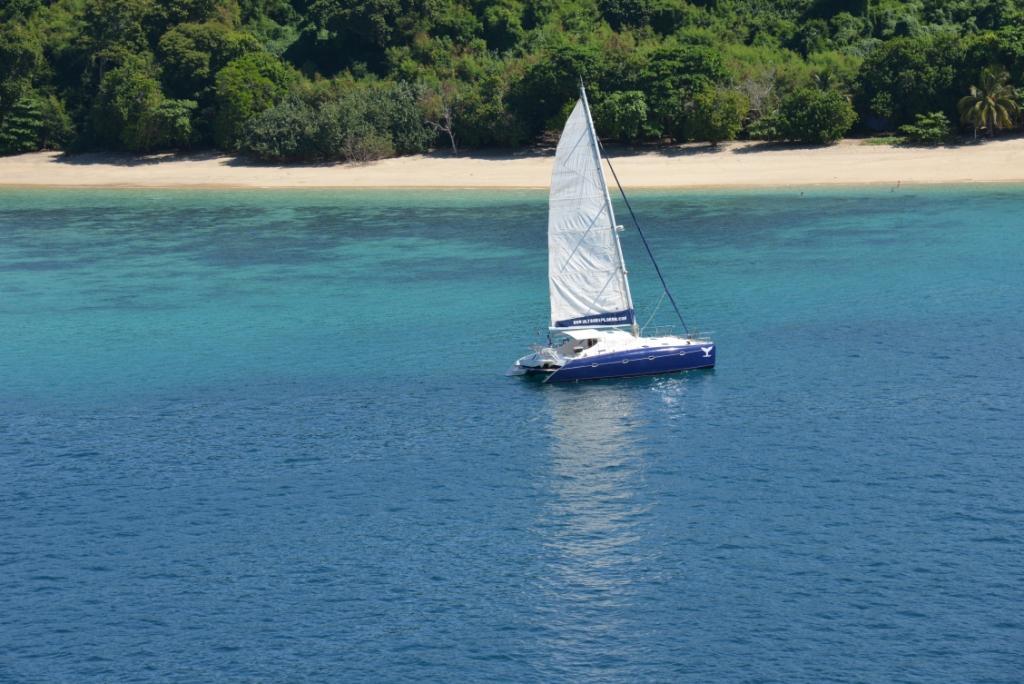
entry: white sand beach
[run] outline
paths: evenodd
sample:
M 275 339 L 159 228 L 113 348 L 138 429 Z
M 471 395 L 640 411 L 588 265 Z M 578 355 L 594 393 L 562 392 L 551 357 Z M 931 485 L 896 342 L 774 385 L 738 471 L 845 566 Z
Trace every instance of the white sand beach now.
M 136 157 L 105 154 L 63 155 L 54 151 L 0 158 L 0 186 L 187 188 L 393 188 L 436 187 L 463 188 L 547 188 L 554 156 L 535 152 L 495 154 L 472 153 L 457 157 L 441 153 L 397 158 L 362 164 L 265 165 L 234 157 L 210 154 L 189 156 L 159 155 Z M 917 148 L 867 144 L 857 139 L 825 147 L 805 147 L 743 142 L 726 143 L 714 148 L 700 143 L 640 152 L 617 148 L 608 150 L 622 183 L 628 188 L 761 187 L 826 185 L 967 183 L 978 182 L 1024 182 L 1024 136 L 955 147 Z

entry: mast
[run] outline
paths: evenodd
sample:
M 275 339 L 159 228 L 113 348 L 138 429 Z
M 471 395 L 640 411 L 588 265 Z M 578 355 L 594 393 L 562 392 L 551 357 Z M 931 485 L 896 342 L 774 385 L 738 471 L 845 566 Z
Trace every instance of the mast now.
M 628 273 L 625 264 L 611 199 L 603 169 L 603 165 L 599 145 L 582 78 L 580 78 L 579 88 L 581 101 L 585 110 L 589 133 L 592 142 L 591 146 L 595 159 L 605 199 L 607 212 L 610 219 L 610 225 L 619 262 L 619 271 L 628 307 L 635 311 L 628 280 Z M 640 332 L 639 325 L 634 314 L 631 329 L 634 336 L 639 338 Z

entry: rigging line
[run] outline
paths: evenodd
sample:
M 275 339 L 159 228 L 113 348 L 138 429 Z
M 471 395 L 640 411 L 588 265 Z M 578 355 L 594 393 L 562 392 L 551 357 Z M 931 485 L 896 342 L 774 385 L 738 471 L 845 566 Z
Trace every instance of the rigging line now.
M 615 171 L 605 150 L 599 139 L 597 141 L 602 153 L 604 160 L 608 165 L 616 182 L 621 195 L 638 231 L 644 246 L 650 258 L 667 296 L 680 321 L 685 332 L 689 332 L 686 324 L 676 302 L 669 289 L 641 227 Z
M 665 297 L 665 293 L 663 292 L 656 303 L 646 323 L 641 327 L 641 331 L 647 328 L 653 320 L 657 313 Z

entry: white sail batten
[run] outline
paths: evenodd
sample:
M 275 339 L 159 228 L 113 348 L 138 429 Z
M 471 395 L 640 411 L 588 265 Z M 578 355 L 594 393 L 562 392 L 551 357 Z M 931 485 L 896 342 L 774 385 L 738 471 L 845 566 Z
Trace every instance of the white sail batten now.
M 556 328 L 633 325 L 635 316 L 616 228 L 614 213 L 606 183 L 597 142 L 585 96 L 581 87 L 581 96 L 566 123 L 558 144 L 550 191 L 548 236 L 551 327 Z

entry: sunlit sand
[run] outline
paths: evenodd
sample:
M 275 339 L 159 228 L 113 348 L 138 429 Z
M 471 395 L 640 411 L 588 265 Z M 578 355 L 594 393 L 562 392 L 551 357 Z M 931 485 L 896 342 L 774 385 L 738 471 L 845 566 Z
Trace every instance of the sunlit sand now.
M 211 154 L 187 156 L 161 155 L 134 157 L 104 154 L 65 156 L 52 151 L 0 158 L 0 186 L 140 187 L 367 188 L 381 187 L 546 188 L 549 184 L 553 155 L 544 153 L 469 153 L 456 157 L 441 153 L 397 158 L 362 164 L 352 163 L 281 165 L 253 163 L 239 158 Z M 745 187 L 925 183 L 1024 182 L 1024 137 L 953 147 L 895 147 L 848 140 L 826 148 L 728 142 L 715 149 L 702 143 L 639 152 L 625 148 L 607 150 L 624 185 L 636 188 Z

